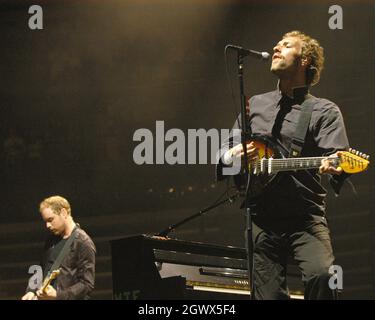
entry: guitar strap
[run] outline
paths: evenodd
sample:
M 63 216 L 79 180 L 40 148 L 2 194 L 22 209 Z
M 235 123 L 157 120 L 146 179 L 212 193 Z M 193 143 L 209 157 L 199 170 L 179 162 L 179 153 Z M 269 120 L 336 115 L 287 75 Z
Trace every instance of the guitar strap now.
M 51 267 L 46 274 L 46 276 L 45 278 L 49 277 L 52 271 L 57 270 L 60 266 L 70 247 L 75 237 L 77 229 L 77 225 L 73 230 L 70 236 L 66 242 L 65 243 L 58 256 Z
M 289 157 L 296 157 L 300 156 L 302 150 L 305 142 L 306 135 L 309 125 L 311 118 L 314 103 L 311 95 L 308 95 L 307 99 L 301 104 L 301 111 L 298 123 L 292 139 L 290 148 Z

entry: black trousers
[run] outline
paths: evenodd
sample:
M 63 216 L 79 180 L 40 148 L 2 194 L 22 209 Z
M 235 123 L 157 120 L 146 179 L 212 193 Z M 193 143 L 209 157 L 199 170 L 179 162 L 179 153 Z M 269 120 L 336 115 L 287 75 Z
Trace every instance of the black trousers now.
M 334 257 L 331 243 L 330 234 L 326 219 L 320 216 L 310 216 L 309 218 L 268 222 L 253 220 L 254 269 L 255 299 L 265 299 L 269 300 L 280 299 L 289 299 L 288 289 L 286 280 L 288 256 L 292 256 L 297 263 L 302 274 L 302 279 L 305 288 L 304 299 L 333 299 L 337 298 L 337 292 L 329 288 L 329 280 L 331 276 L 329 269 L 334 262 Z

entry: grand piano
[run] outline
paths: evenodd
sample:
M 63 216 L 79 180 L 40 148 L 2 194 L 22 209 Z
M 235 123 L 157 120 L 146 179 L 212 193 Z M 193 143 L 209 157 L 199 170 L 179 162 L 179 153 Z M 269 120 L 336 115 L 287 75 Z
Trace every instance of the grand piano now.
M 247 272 L 247 261 L 245 249 L 236 247 L 224 246 L 145 235 L 135 235 L 110 241 L 112 258 L 113 299 L 127 300 L 140 299 L 145 300 L 158 299 L 249 299 L 250 293 Z M 303 289 L 300 276 L 296 267 L 292 265 L 288 267 L 288 281 L 291 299 L 303 299 Z

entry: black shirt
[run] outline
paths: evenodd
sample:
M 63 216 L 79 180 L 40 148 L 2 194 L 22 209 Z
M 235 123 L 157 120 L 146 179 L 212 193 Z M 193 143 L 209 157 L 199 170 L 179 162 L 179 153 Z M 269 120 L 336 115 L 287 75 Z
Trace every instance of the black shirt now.
M 48 271 L 51 271 L 51 268 L 53 264 L 59 255 L 64 246 L 68 239 L 64 239 L 60 237 L 56 236 L 50 238 L 51 243 L 46 253 L 45 254 L 45 259 L 44 274 L 47 274 Z
M 294 89 L 294 98 L 284 96 L 278 90 L 254 96 L 249 99 L 250 112 L 249 119 L 252 133 L 270 136 L 278 140 L 285 148 L 290 149 L 292 139 L 299 119 L 302 103 L 307 97 L 313 101 L 313 109 L 304 146 L 301 153 L 301 157 L 329 155 L 339 150 L 346 150 L 349 146 L 343 118 L 338 106 L 329 100 L 307 95 L 307 87 Z M 277 186 L 264 193 L 257 203 L 257 210 L 264 216 L 268 215 L 282 217 L 286 216 L 317 215 L 325 215 L 325 201 L 326 191 L 320 183 L 320 176 L 316 170 L 312 172 L 300 171 L 283 174 Z M 334 176 L 331 183 L 337 194 L 346 175 Z M 218 179 L 224 178 L 221 174 L 222 162 L 218 166 Z M 233 129 L 238 129 L 240 121 L 236 121 Z M 229 143 L 225 143 L 223 147 L 227 147 Z
M 95 278 L 95 259 L 96 249 L 94 243 L 84 230 L 83 231 L 78 225 L 74 235 L 75 237 L 69 249 L 60 266 L 61 272 L 57 277 L 53 284 L 57 292 L 57 299 L 62 300 L 89 299 L 91 293 L 94 288 Z M 50 236 L 46 241 L 42 264 L 43 272 L 46 275 L 57 256 L 66 240 L 60 238 L 62 237 Z

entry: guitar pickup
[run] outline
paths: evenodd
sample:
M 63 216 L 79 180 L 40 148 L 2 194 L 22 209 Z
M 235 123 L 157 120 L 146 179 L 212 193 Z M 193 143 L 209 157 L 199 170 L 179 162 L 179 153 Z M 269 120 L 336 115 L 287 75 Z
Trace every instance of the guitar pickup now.
M 265 173 L 266 169 L 266 163 L 267 159 L 264 157 L 263 157 L 260 162 L 260 171 L 261 173 Z

